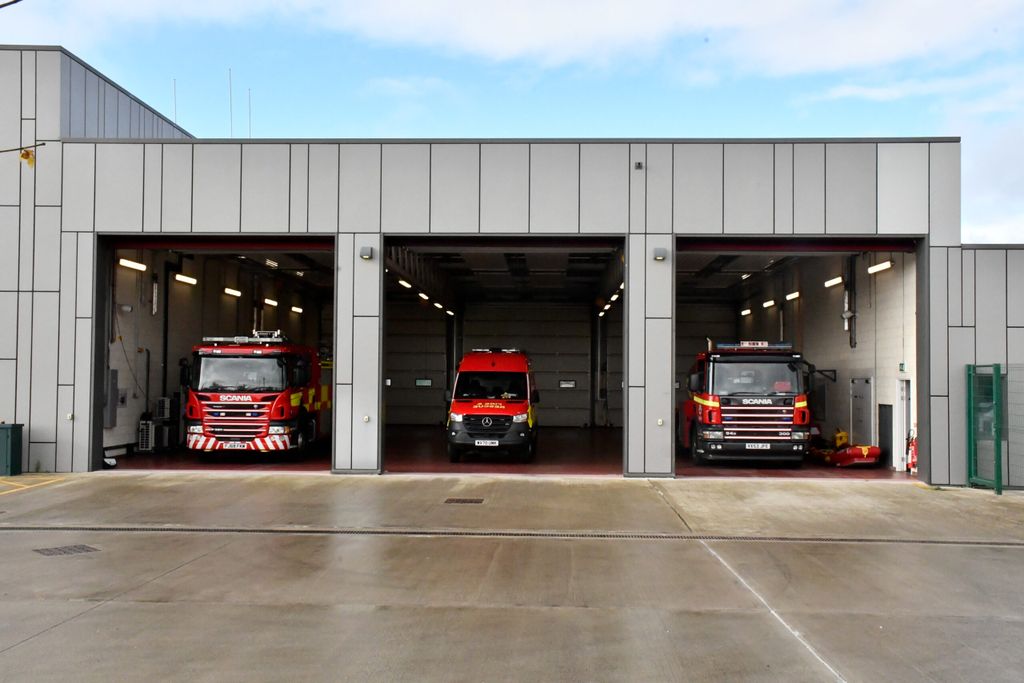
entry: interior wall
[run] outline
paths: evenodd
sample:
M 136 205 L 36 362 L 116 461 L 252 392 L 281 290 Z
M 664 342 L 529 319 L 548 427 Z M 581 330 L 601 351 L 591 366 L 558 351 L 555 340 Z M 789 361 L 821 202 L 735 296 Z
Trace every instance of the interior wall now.
M 445 399 L 446 381 L 446 345 L 447 315 L 427 303 L 398 303 L 388 302 L 384 323 L 385 345 L 384 376 L 384 421 L 390 425 L 442 425 L 446 418 L 447 407 Z M 417 379 L 430 381 L 430 387 L 416 385 Z
M 607 398 L 603 403 L 598 397 L 596 402 L 595 415 L 595 426 L 623 427 L 624 423 L 624 380 L 625 346 L 623 316 L 624 305 L 614 305 L 603 318 L 605 336 L 602 356 L 605 367 Z M 623 303 L 620 298 L 619 304 Z
M 688 384 L 687 376 L 697 354 L 708 349 L 707 337 L 716 342 L 733 342 L 739 340 L 738 321 L 738 312 L 734 305 L 719 303 L 685 303 L 677 305 L 676 334 L 676 373 L 678 389 L 685 391 Z

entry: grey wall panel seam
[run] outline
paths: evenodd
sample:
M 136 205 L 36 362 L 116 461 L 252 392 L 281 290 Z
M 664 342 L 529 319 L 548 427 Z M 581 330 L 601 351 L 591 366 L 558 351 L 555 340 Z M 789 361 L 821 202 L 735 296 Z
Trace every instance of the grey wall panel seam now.
M 288 160 L 287 164 L 288 168 L 287 208 L 287 230 L 289 233 L 293 232 L 291 207 L 292 199 L 292 185 L 293 165 L 292 154 L 293 144 L 287 145 L 288 153 Z M 335 247 L 337 250 L 337 243 L 335 240 Z M 336 260 L 335 265 L 336 268 Z
M 243 195 L 244 167 L 243 154 L 244 146 L 240 144 L 238 145 L 239 153 L 239 198 L 238 203 L 239 207 L 238 222 L 238 232 L 242 232 L 243 204 Z
M 195 146 L 193 146 L 191 151 L 190 160 L 191 169 L 190 178 L 190 214 L 188 222 L 188 232 L 194 232 L 195 187 L 194 183 L 195 169 Z
M 828 234 L 827 201 L 828 195 L 828 191 L 827 176 L 828 178 L 827 164 L 828 150 L 829 146 L 827 143 L 823 145 L 823 215 L 823 234 Z
M 527 173 L 528 177 L 527 192 L 527 234 L 532 233 L 532 148 L 532 144 L 527 145 L 528 156 Z
M 337 150 L 337 185 L 336 224 L 335 234 L 340 234 L 340 220 L 342 213 L 342 194 L 341 181 L 342 177 L 341 170 L 341 144 L 339 144 Z
M 722 149 L 721 158 L 721 181 L 722 185 L 721 218 L 721 234 L 725 234 L 725 208 L 726 202 L 725 163 L 725 144 L 720 145 Z
M 878 150 L 878 145 L 874 144 L 875 158 L 875 187 L 874 189 L 875 193 L 874 197 L 876 208 L 874 217 L 875 219 L 875 226 L 874 233 L 878 235 L 879 213 L 879 203 L 878 199 L 879 191 Z M 948 267 L 948 258 L 947 261 L 947 277 L 949 272 Z M 948 300 L 947 302 L 947 319 L 948 317 Z M 876 336 L 876 345 L 877 343 L 877 334 Z
M 649 182 L 648 184 L 649 172 L 648 162 L 649 160 L 648 146 L 645 142 L 643 146 L 644 162 L 644 194 L 643 217 L 643 224 L 641 233 L 646 235 L 648 228 Z M 670 235 L 672 231 L 670 225 Z
M 576 232 L 581 234 L 582 195 L 582 144 L 577 144 L 577 221 Z
M 433 145 L 431 144 L 427 146 L 428 150 L 428 162 L 427 193 L 428 205 L 427 220 L 428 234 L 432 232 L 432 177 L 433 173 L 432 162 L 432 157 Z
M 164 229 L 163 221 L 164 187 L 164 166 L 166 158 L 165 151 L 165 146 L 161 144 L 160 147 L 160 166 L 159 195 L 160 199 L 159 206 L 159 212 L 158 231 L 162 233 Z M 143 124 L 142 119 L 142 115 L 140 112 L 140 128 Z

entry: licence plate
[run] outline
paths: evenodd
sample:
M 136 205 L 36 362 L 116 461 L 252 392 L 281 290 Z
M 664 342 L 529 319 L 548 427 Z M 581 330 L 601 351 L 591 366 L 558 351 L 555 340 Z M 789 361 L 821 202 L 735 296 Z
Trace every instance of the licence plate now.
M 244 442 L 224 442 L 223 447 L 226 449 L 236 449 L 240 450 L 242 449 L 246 449 L 248 444 Z
M 770 449 L 770 443 L 746 443 L 745 448 L 749 450 L 766 450 Z
M 475 440 L 475 446 L 480 447 L 497 447 L 500 443 L 496 440 Z

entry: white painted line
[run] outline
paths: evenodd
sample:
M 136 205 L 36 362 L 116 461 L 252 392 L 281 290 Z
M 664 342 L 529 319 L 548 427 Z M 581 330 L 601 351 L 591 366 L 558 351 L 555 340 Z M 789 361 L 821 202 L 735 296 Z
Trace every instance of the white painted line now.
M 758 599 L 775 619 L 795 638 L 809 651 L 811 655 L 823 665 L 835 678 L 840 683 L 846 683 L 846 681 L 835 668 L 828 663 L 800 633 L 787 623 L 777 611 L 734 569 L 712 548 L 703 540 L 699 541 L 709 553 L 714 557 L 749 591 Z

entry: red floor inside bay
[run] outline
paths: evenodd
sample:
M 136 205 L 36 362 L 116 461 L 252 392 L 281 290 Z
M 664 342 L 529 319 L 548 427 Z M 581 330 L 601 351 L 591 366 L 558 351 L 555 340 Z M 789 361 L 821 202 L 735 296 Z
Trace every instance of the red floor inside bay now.
M 385 429 L 384 473 L 441 473 L 621 475 L 623 471 L 622 428 L 571 428 L 549 427 L 541 429 L 537 455 L 533 463 L 520 463 L 503 454 L 475 455 L 460 463 L 450 463 L 447 457 L 443 430 L 436 426 L 391 426 Z M 324 443 L 311 454 L 218 455 L 205 457 L 183 450 L 157 454 L 137 454 L 117 457 L 118 470 L 195 470 L 325 472 L 330 470 L 330 443 Z M 883 467 L 856 467 L 840 468 L 809 460 L 799 467 L 746 462 L 709 466 L 696 466 L 684 453 L 677 455 L 676 475 L 680 477 L 725 477 L 911 479 L 910 475 Z

